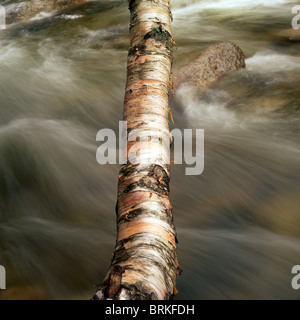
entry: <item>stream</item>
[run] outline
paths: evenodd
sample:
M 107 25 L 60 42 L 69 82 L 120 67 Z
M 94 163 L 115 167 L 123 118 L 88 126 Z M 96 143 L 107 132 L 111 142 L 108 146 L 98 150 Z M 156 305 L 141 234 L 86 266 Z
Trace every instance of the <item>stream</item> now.
M 292 8 L 298 2 L 282 0 L 171 0 L 173 15 L 172 33 L 177 45 L 174 51 L 174 73 L 212 43 L 229 40 L 239 45 L 246 55 L 246 68 L 222 79 L 216 86 L 197 98 L 186 89 L 176 91 L 170 102 L 175 124 L 170 123 L 171 128 L 205 129 L 205 171 L 199 176 L 185 176 L 185 165 L 171 165 L 171 198 L 178 236 L 178 256 L 183 273 L 177 280 L 178 299 L 300 299 L 300 293 L 291 286 L 292 266 L 300 264 L 300 129 L 300 42 L 279 36 L 282 30 L 291 29 Z M 94 1 L 64 13 L 36 17 L 29 22 L 12 25 L 0 32 L 0 262 L 7 270 L 7 290 L 0 291 L 0 299 L 90 299 L 96 291 L 94 285 L 101 283 L 108 269 L 116 240 L 115 209 L 119 165 L 99 165 L 96 160 L 96 151 L 99 145 L 95 138 L 99 129 L 108 128 L 117 131 L 122 116 L 129 37 L 128 33 L 129 15 L 126 1 Z

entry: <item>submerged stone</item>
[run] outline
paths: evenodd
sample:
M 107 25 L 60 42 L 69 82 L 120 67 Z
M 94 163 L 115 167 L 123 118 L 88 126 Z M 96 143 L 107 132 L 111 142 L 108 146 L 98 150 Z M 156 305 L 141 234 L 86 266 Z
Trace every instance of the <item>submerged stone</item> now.
M 66 9 L 72 8 L 83 3 L 87 2 L 87 0 L 29 0 L 31 1 L 16 3 L 17 4 L 12 4 L 6 7 L 6 20 L 7 24 L 10 24 L 20 22 L 24 22 L 28 21 L 33 18 L 39 14 L 44 13 L 49 13 Z
M 182 85 L 186 85 L 201 88 L 207 88 L 216 83 L 221 77 L 234 71 L 240 70 L 246 66 L 245 61 L 245 56 L 240 47 L 231 42 L 222 42 L 211 45 L 201 52 L 199 56 L 193 61 L 187 65 L 181 68 L 176 76 L 176 86 Z

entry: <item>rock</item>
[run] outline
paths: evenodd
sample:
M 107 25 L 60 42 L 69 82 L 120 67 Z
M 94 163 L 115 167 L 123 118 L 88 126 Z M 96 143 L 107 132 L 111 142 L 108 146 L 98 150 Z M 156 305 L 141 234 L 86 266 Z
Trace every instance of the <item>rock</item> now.
M 290 29 L 286 29 L 279 32 L 276 37 L 278 39 L 276 40 L 288 41 L 295 42 L 299 42 L 300 40 L 300 30 L 296 30 L 291 28 Z
M 300 189 L 295 190 L 291 190 L 288 192 L 277 194 L 267 201 L 266 201 L 264 205 L 260 206 L 256 212 L 254 212 L 255 218 L 258 223 L 265 228 L 279 234 L 281 234 L 300 238 L 300 217 L 299 213 L 300 203 Z
M 26 6 L 26 2 L 22 2 L 20 3 L 16 3 L 9 5 L 5 7 L 6 11 L 6 23 L 9 24 L 13 23 L 15 19 L 22 11 L 25 7 Z
M 179 70 L 178 75 L 175 74 L 175 86 L 183 85 L 187 85 L 200 88 L 206 88 L 210 87 L 218 81 L 222 76 L 245 67 L 245 56 L 242 50 L 235 44 L 231 42 L 220 42 L 222 43 L 213 44 L 208 47 L 193 61 Z
M 12 4 L 6 7 L 6 24 L 10 24 L 18 22 L 24 22 L 28 21 L 37 15 L 42 12 L 48 13 L 62 10 L 71 8 L 81 4 L 87 2 L 87 0 L 30 0 L 32 1 L 23 2 L 15 4 Z
M 0 299 L 3 300 L 44 300 L 49 299 L 45 291 L 42 287 L 34 286 L 15 286 L 11 288 L 7 288 L 7 289 L 0 292 Z
M 271 49 L 276 51 L 281 52 L 286 55 L 288 49 L 288 54 L 296 56 L 298 56 L 299 52 L 300 34 L 300 30 L 296 30 L 291 28 L 289 29 L 285 29 L 278 31 L 278 30 L 271 33 L 268 39 L 267 40 L 271 45 Z

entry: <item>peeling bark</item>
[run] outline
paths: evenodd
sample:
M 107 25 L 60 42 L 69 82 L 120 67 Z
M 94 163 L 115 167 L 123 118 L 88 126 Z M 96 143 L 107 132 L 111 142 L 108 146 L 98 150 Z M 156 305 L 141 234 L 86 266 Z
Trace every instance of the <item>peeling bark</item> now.
M 170 300 L 177 291 L 175 287 L 176 277 L 180 270 L 178 263 L 176 249 L 176 233 L 172 213 L 172 206 L 169 199 L 169 182 L 170 176 L 169 159 L 170 137 L 168 114 L 169 110 L 168 102 L 169 96 L 173 40 L 170 27 L 171 13 L 169 0 L 131 0 L 128 5 L 131 12 L 130 31 L 130 47 L 128 56 L 127 75 L 127 80 L 124 103 L 124 121 L 127 121 L 127 130 L 128 134 L 137 129 L 142 131 L 137 141 L 128 141 L 125 157 L 132 148 L 147 151 L 155 155 L 157 150 L 162 150 L 153 160 L 151 164 L 145 164 L 138 152 L 134 157 L 135 161 L 122 166 L 119 176 L 118 193 L 118 199 L 116 207 L 117 221 L 117 240 L 110 269 L 93 299 L 98 300 L 112 299 L 117 300 Z M 151 147 L 146 140 L 151 130 Z

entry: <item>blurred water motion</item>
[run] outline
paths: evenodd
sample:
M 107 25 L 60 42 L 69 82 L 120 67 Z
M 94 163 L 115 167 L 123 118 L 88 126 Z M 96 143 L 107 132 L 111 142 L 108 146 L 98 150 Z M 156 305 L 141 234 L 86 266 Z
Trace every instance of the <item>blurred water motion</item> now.
M 108 268 L 115 241 L 115 207 L 118 165 L 99 166 L 96 161 L 96 132 L 103 128 L 118 129 L 118 122 L 122 117 L 128 43 L 128 12 L 126 3 L 97 1 L 74 11 L 17 26 L 0 32 L 0 264 L 6 266 L 8 290 L 0 292 L 0 298 L 59 299 L 89 299 L 94 293 L 93 285 L 101 282 Z M 178 299 L 281 299 L 298 299 L 300 294 L 291 288 L 291 267 L 300 263 L 300 246 L 299 113 L 300 45 L 296 42 L 280 42 L 274 40 L 281 30 L 290 28 L 292 6 L 298 3 L 287 1 L 209 1 L 173 0 L 173 34 L 178 46 L 175 52 L 174 71 L 211 42 L 233 40 L 243 49 L 247 57 L 247 68 L 222 80 L 214 90 L 208 90 L 204 96 L 196 97 L 189 91 L 179 90 L 171 102 L 176 128 L 205 128 L 205 170 L 201 176 L 184 176 L 185 165 L 172 165 L 171 195 L 179 241 L 178 249 L 183 275 L 178 278 Z

